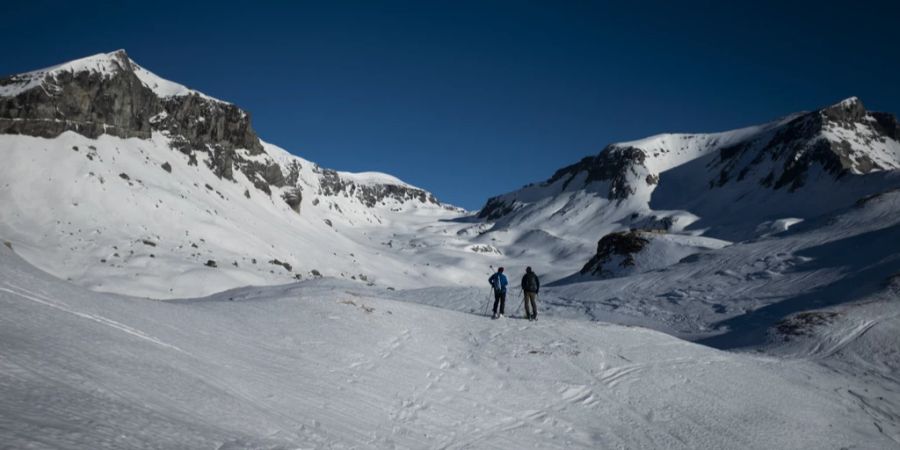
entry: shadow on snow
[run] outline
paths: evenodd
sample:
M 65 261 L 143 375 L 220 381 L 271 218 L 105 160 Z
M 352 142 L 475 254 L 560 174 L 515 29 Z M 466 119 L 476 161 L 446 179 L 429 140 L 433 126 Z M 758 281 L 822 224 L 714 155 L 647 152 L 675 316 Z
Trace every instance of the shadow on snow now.
M 873 294 L 885 288 L 888 278 L 900 271 L 900 255 L 896 254 L 896 243 L 900 241 L 900 224 L 890 227 L 831 242 L 804 250 L 798 254 L 814 259 L 796 268 L 800 271 L 842 268 L 846 275 L 832 283 L 736 317 L 716 323 L 715 326 L 729 329 L 727 333 L 695 341 L 719 349 L 733 349 L 761 345 L 765 343 L 769 329 L 785 318 L 797 312 L 828 307 L 851 302 Z

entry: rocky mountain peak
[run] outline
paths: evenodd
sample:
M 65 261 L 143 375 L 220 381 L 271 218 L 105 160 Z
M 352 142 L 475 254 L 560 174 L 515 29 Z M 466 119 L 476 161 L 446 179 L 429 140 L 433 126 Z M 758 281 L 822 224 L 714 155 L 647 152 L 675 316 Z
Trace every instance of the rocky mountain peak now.
M 856 128 L 857 124 L 863 128 L 871 128 L 872 133 L 876 135 L 876 139 L 881 140 L 889 138 L 900 142 L 900 127 L 895 115 L 886 112 L 868 111 L 860 99 L 856 97 L 852 97 L 820 110 L 819 115 L 825 119 L 826 125 L 837 126 L 848 128 Z
M 235 149 L 247 149 L 253 154 L 263 153 L 262 145 L 251 125 L 249 115 L 234 105 L 216 100 L 159 77 L 133 62 L 125 50 L 94 55 L 48 68 L 0 79 L 0 133 L 53 138 L 69 130 L 91 138 L 104 134 L 125 138 L 149 139 L 154 131 L 170 136 L 174 147 L 196 160 L 196 152 L 207 152 L 217 174 L 230 180 Z
M 851 124 L 855 122 L 859 122 L 865 119 L 867 112 L 861 100 L 854 96 L 843 100 L 835 104 L 822 109 L 819 112 L 822 116 L 831 121 L 843 124 Z
M 117 60 L 131 62 L 131 61 L 125 49 L 119 49 L 114 51 L 107 54 L 106 55 L 112 58 L 119 59 Z
M 135 64 L 130 58 L 125 49 L 119 49 L 112 52 L 93 55 L 60 65 L 55 69 L 73 71 L 90 70 L 90 66 L 99 67 L 105 67 L 114 70 L 134 71 Z
M 114 52 L 84 58 L 49 68 L 12 76 L 0 80 L 0 133 L 28 135 L 49 138 L 55 137 L 65 131 L 74 131 L 89 137 L 96 137 L 102 134 L 110 134 L 115 136 L 149 138 L 152 128 L 149 119 L 162 110 L 161 100 L 134 74 L 133 65 L 124 52 Z
M 11 75 L 0 79 L 0 97 L 12 97 L 26 91 L 40 87 L 52 89 L 60 77 L 73 77 L 82 74 L 98 74 L 108 78 L 122 72 L 134 72 L 136 65 L 128 56 L 125 50 L 121 49 L 108 53 L 101 53 L 45 68 L 24 73 Z

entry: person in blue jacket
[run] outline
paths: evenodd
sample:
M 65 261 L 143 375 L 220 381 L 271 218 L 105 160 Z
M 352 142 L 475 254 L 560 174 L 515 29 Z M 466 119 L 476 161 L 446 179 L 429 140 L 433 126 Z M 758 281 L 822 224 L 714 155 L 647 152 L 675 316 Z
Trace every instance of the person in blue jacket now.
M 507 289 L 508 281 L 507 277 L 503 274 L 505 268 L 501 267 L 488 280 L 493 289 L 495 298 L 493 306 L 493 314 L 492 319 L 495 319 L 504 317 L 504 312 Z

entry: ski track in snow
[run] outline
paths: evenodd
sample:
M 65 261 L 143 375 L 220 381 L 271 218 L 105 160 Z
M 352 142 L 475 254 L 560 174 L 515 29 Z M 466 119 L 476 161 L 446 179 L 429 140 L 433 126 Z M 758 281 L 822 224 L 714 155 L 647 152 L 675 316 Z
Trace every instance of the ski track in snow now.
M 87 314 L 72 310 L 68 306 L 61 302 L 42 298 L 36 294 L 12 285 L 8 285 L 14 289 L 0 287 L 0 290 L 31 301 L 93 321 L 106 325 L 136 337 L 153 343 L 162 347 L 169 348 L 182 353 L 189 354 L 183 350 L 175 346 L 166 343 L 156 338 L 134 329 L 128 326 L 99 315 Z

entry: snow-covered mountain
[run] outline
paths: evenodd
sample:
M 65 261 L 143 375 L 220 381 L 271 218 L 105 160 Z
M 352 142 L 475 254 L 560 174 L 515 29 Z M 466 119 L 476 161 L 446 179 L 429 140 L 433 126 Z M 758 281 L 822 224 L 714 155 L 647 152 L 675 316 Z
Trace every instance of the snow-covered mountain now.
M 546 259 L 573 272 L 573 263 L 583 264 L 591 258 L 610 259 L 601 239 L 611 233 L 644 230 L 650 248 L 657 248 L 645 270 L 662 267 L 702 248 L 722 248 L 722 241 L 741 241 L 784 230 L 793 224 L 847 207 L 859 199 L 900 185 L 900 125 L 892 114 L 867 111 L 859 99 L 851 98 L 814 112 L 796 114 L 762 125 L 714 134 L 662 134 L 639 140 L 609 145 L 598 154 L 556 171 L 548 180 L 488 200 L 477 216 L 492 226 L 486 234 L 498 242 L 501 250 L 521 245 L 523 236 L 539 232 L 555 243 Z M 634 259 L 625 257 L 611 272 L 585 268 L 585 272 L 615 274 Z
M 241 285 L 283 283 L 299 278 L 333 276 L 398 287 L 428 283 L 451 284 L 465 278 L 466 272 L 441 269 L 441 263 L 471 253 L 464 243 L 442 251 L 443 258 L 409 257 L 409 248 L 416 248 L 421 228 L 462 215 L 462 210 L 439 202 L 432 194 L 382 173 L 345 173 L 324 168 L 259 139 L 251 126 L 249 114 L 235 106 L 158 77 L 136 64 L 120 50 L 0 80 L 0 201 L 3 205 L 0 235 L 30 261 L 56 275 L 99 290 L 160 297 L 203 295 Z

